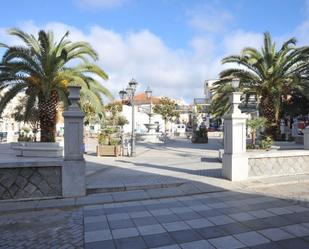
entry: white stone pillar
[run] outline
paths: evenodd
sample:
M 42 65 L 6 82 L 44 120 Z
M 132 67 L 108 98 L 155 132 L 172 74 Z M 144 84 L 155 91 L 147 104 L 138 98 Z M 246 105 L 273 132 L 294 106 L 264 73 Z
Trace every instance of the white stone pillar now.
M 308 126 L 303 130 L 304 136 L 304 148 L 305 150 L 309 150 L 309 126 Z
M 247 115 L 242 114 L 238 106 L 241 102 L 240 100 L 241 94 L 240 92 L 233 92 L 230 98 L 230 102 L 232 105 L 230 112 L 224 116 L 224 151 L 222 163 L 222 172 L 224 177 L 233 181 L 245 180 L 248 176 L 248 158 L 246 152 L 246 123 Z
M 85 170 L 85 163 L 83 153 L 83 122 L 84 114 L 80 110 L 77 103 L 80 98 L 80 87 L 76 86 L 72 86 L 68 88 L 70 92 L 69 99 L 72 102 L 67 111 L 63 112 L 64 122 L 64 158 L 62 170 L 62 192 L 64 197 L 82 196 L 86 193 Z

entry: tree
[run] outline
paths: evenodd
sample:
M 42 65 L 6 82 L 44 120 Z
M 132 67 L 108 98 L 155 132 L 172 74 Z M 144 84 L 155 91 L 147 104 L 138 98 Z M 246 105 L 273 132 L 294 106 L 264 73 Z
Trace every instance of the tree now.
M 233 90 L 229 83 L 232 79 L 236 77 L 240 79 L 240 90 L 246 94 L 246 101 L 250 95 L 255 95 L 259 101 L 260 114 L 266 118 L 268 127 L 266 132 L 274 137 L 279 133 L 279 124 L 282 112 L 282 104 L 293 90 L 297 89 L 304 93 L 308 96 L 309 90 L 307 82 L 302 73 L 308 66 L 309 46 L 296 48 L 296 39 L 292 38 L 285 42 L 278 51 L 276 45 L 272 40 L 270 35 L 267 31 L 264 35 L 264 42 L 263 47 L 259 50 L 249 47 L 243 49 L 240 55 L 234 55 L 226 57 L 222 61 L 223 64 L 237 64 L 239 67 L 233 67 L 225 70 L 220 73 L 220 79 L 216 82 L 213 90 L 214 94 L 212 109 L 215 114 L 221 115 L 229 109 L 228 97 Z
M 259 129 L 265 128 L 267 120 L 263 117 L 257 117 L 259 118 L 254 118 L 247 121 L 247 125 L 250 129 L 251 130 L 251 134 L 252 144 L 255 145 L 256 139 L 256 134 Z
M 159 104 L 156 104 L 153 109 L 154 113 L 161 115 L 164 121 L 165 125 L 165 132 L 167 132 L 166 128 L 167 126 L 167 122 L 179 117 L 179 112 L 176 110 L 177 106 L 176 102 L 173 100 L 167 97 L 163 97 L 162 99 L 161 97 Z
M 106 88 L 101 85 L 97 79 L 107 80 L 108 76 L 101 68 L 94 64 L 89 62 L 89 58 L 94 61 L 98 59 L 98 55 L 88 43 L 84 42 L 72 42 L 67 39 L 69 32 L 66 32 L 60 41 L 55 41 L 54 36 L 52 32 L 39 31 L 37 38 L 18 29 L 10 29 L 8 33 L 20 39 L 24 45 L 16 46 L 11 46 L 1 43 L 0 47 L 4 47 L 6 50 L 0 63 L 0 89 L 8 89 L 4 96 L 0 101 L 0 115 L 6 106 L 18 93 L 23 92 L 27 95 L 27 101 L 25 105 L 25 117 L 27 118 L 36 102 L 38 106 L 41 132 L 41 142 L 48 142 L 55 141 L 56 126 L 57 120 L 57 111 L 59 107 L 59 103 L 63 102 L 64 106 L 68 106 L 68 92 L 67 87 L 70 85 L 77 85 L 82 87 L 81 92 L 81 103 L 89 103 L 96 112 L 102 112 L 102 94 L 111 98 L 111 94 Z

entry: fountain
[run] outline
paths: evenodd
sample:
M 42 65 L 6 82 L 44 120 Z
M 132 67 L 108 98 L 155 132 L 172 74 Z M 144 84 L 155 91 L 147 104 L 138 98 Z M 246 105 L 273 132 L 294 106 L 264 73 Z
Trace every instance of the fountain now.
M 158 127 L 158 124 L 152 123 L 152 116 L 154 115 L 152 111 L 152 90 L 148 86 L 146 90 L 145 93 L 146 97 L 149 99 L 150 105 L 150 109 L 148 113 L 147 114 L 149 117 L 149 122 L 148 124 L 144 124 L 147 129 L 147 133 L 141 134 L 139 135 L 139 139 L 141 142 L 152 143 L 162 143 L 161 139 L 160 141 L 161 133 L 157 132 L 156 131 Z

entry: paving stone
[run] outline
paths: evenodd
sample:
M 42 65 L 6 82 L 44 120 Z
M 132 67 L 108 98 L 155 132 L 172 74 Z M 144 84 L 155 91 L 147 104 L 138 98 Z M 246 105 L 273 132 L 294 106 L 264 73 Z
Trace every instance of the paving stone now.
M 85 216 L 84 218 L 84 222 L 86 223 L 101 222 L 107 222 L 107 217 L 105 215 L 101 215 L 99 216 Z
M 85 232 L 85 243 L 94 242 L 98 241 L 111 240 L 112 238 L 112 236 L 110 230 L 96 230 L 98 231 Z
M 157 234 L 147 235 L 143 236 L 143 238 L 149 248 L 156 248 L 170 245 L 174 245 L 176 243 L 174 239 L 167 233 L 159 233 L 161 234 Z
M 238 233 L 242 233 L 250 231 L 250 228 L 240 223 L 232 223 L 228 224 L 217 226 L 217 228 L 223 230 L 228 235 L 236 234 Z
M 139 231 L 141 235 L 150 235 L 155 234 L 164 233 L 166 232 L 164 228 L 161 225 L 157 224 L 158 225 L 154 225 L 142 226 L 136 228 L 139 230 Z
M 162 246 L 159 247 L 153 248 L 150 249 L 182 249 L 178 246 L 180 245 L 174 244 L 172 245 L 164 246 L 160 247 Z
M 202 218 L 202 216 L 195 212 L 187 212 L 183 213 L 180 213 L 176 214 L 180 219 L 185 220 L 190 220 L 195 219 Z
M 168 215 L 173 214 L 171 210 L 167 209 L 160 209 L 156 210 L 151 210 L 150 212 L 153 216 Z
M 294 235 L 298 237 L 307 236 L 309 235 L 309 228 L 306 227 L 299 224 L 294 224 L 296 225 L 291 225 L 283 227 L 281 228 L 284 230 L 289 233 Z
M 105 241 L 100 241 L 88 243 L 85 243 L 85 249 L 100 249 L 104 248 L 109 249 L 115 249 L 115 248 L 114 244 L 112 240 L 109 240 Z
M 127 228 L 134 227 L 135 225 L 131 219 L 124 219 L 120 220 L 110 220 L 109 222 L 110 228 L 114 230 L 115 229 Z
M 210 221 L 205 218 L 199 218 L 201 219 L 186 220 L 185 222 L 191 227 L 195 229 L 196 228 L 201 228 L 205 227 L 214 226 L 214 224 L 210 222 Z
M 306 242 L 306 241 L 299 238 L 293 238 L 295 239 L 282 240 L 277 242 L 282 248 L 289 249 L 308 249 L 309 247 L 309 242 Z
M 127 238 L 121 239 L 116 239 L 115 242 L 117 249 L 146 249 L 147 247 L 146 243 L 145 242 L 142 238 L 143 237 L 138 236 L 138 237 Z
M 177 222 L 168 223 L 164 223 L 162 224 L 165 229 L 169 232 L 176 231 L 185 230 L 189 230 L 190 228 L 185 222 L 181 221 L 177 221 Z
M 181 244 L 180 243 L 181 248 L 184 249 L 215 249 L 208 241 L 204 240 L 200 240 L 198 241 L 189 242 Z
M 269 240 L 260 234 L 254 231 L 250 231 L 252 232 L 248 232 L 237 234 L 232 235 L 239 240 L 244 244 L 248 246 L 253 246 L 270 242 L 270 240 Z
M 178 221 L 182 221 L 181 220 L 177 215 L 173 214 L 168 214 L 170 215 L 161 215 L 156 217 L 157 220 L 161 223 L 169 223 Z
M 196 205 L 194 206 L 190 206 L 188 207 L 194 211 L 204 211 L 209 210 L 212 208 L 206 205 Z
M 277 215 L 290 214 L 294 212 L 290 210 L 282 207 L 277 207 L 275 208 L 270 208 L 265 211 L 268 211 Z
M 220 228 L 220 226 L 212 226 L 214 227 L 209 227 L 196 229 L 194 230 L 204 238 L 207 239 L 213 238 L 220 237 L 227 235 L 227 232 Z
M 174 208 L 170 208 L 171 211 L 176 214 L 189 212 L 193 211 L 189 208 L 187 207 L 178 207 Z
M 258 218 L 263 218 L 275 216 L 276 215 L 272 213 L 265 210 L 256 210 L 254 211 L 249 211 L 248 213 Z
M 234 220 L 229 217 L 225 215 L 218 215 L 220 216 L 215 216 L 207 218 L 210 219 L 208 220 L 217 225 L 221 225 L 235 222 Z
M 158 224 L 158 221 L 153 217 L 143 217 L 141 218 L 134 218 L 132 219 L 136 226 L 142 226 L 149 225 Z
M 283 249 L 283 247 L 279 245 L 275 242 L 271 242 L 269 243 L 261 244 L 259 245 L 250 247 L 250 249 Z
M 244 212 L 239 213 L 231 214 L 229 216 L 233 219 L 237 221 L 244 221 L 256 219 L 256 218 L 248 213 Z
M 130 227 L 132 228 L 128 228 L 118 229 L 112 230 L 113 238 L 116 239 L 126 238 L 139 236 L 139 232 L 136 228 Z
M 85 232 L 89 232 L 99 230 L 108 230 L 109 228 L 109 226 L 107 222 L 103 221 L 99 222 L 86 223 L 84 224 L 84 228 Z
M 199 211 L 198 213 L 202 216 L 206 218 L 217 216 L 221 215 L 221 213 L 219 211 L 215 210 L 208 210 L 204 211 Z
M 107 217 L 109 221 L 118 220 L 128 219 L 130 218 L 128 214 L 126 213 L 120 213 L 116 214 L 111 214 L 107 215 Z
M 242 248 L 246 246 L 240 242 L 233 237 L 231 236 L 224 236 L 226 237 L 222 237 L 211 239 L 209 239 L 209 242 L 213 245 L 218 249 L 233 249 Z
M 293 205 L 295 206 L 288 206 L 284 208 L 287 209 L 293 212 L 300 213 L 298 212 L 302 212 L 309 211 L 309 210 L 308 208 L 297 205 Z
M 277 228 L 272 228 L 268 229 L 260 230 L 258 232 L 262 234 L 269 239 L 273 241 L 277 241 L 287 239 L 294 238 L 295 236 L 291 234 L 284 231 L 284 230 Z
M 152 216 L 150 212 L 146 211 L 141 211 L 137 212 L 129 212 L 128 215 L 132 218 L 137 218 L 146 217 L 150 217 Z
M 200 235 L 193 230 L 183 230 L 181 231 L 177 231 L 171 232 L 169 233 L 172 238 L 179 244 L 189 242 L 201 240 L 203 239 Z

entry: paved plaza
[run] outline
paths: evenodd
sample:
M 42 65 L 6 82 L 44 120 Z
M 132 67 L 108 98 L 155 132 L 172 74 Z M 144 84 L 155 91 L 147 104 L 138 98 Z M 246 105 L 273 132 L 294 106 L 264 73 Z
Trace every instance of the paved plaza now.
M 87 159 L 87 183 L 88 193 L 87 197 L 16 202 L 0 202 L 0 248 L 92 248 L 115 249 L 200 249 L 215 248 L 219 249 L 246 248 L 274 248 L 309 249 L 309 175 L 256 179 L 238 183 L 233 183 L 221 178 L 221 165 L 217 158 L 222 139 L 218 136 L 211 136 L 209 144 L 191 144 L 188 140 L 180 138 L 173 139 L 164 145 L 138 145 L 136 158 L 121 157 L 116 158 L 106 157 L 96 157 L 90 147 Z M 8 149 L 0 152 L 2 158 L 11 159 L 10 150 Z

